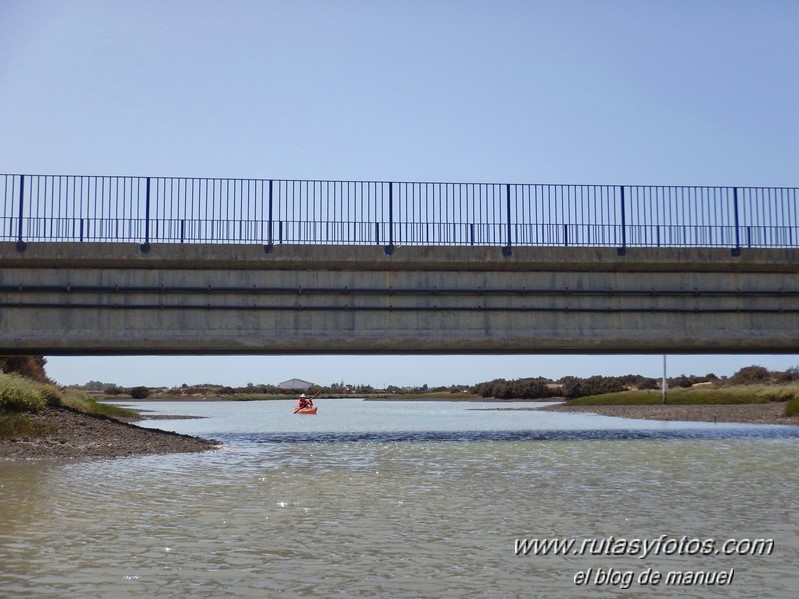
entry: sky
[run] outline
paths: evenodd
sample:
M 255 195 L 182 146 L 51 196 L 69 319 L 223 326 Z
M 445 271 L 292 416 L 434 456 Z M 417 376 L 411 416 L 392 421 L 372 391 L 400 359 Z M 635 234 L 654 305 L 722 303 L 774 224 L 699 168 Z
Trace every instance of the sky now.
M 363 180 L 660 185 L 799 186 L 799 80 L 795 71 L 799 50 L 799 2 L 792 0 L 650 0 L 405 0 L 391 3 L 368 0 L 203 1 L 137 0 L 1 0 L 0 5 L 0 173 Z M 637 373 L 660 377 L 663 356 L 212 356 L 70 357 L 48 356 L 47 374 L 63 385 L 98 380 L 125 385 L 165 386 L 210 382 L 236 386 L 300 378 L 319 383 L 422 385 L 470 384 L 495 378 Z M 668 375 L 714 373 L 722 377 L 753 363 L 778 371 L 799 364 L 797 355 L 669 356 Z

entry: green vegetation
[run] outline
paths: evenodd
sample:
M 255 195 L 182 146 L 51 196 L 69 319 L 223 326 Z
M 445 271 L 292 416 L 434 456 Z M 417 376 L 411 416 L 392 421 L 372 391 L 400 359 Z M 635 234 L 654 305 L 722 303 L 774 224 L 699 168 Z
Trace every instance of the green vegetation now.
M 7 412 L 36 412 L 48 405 L 58 405 L 60 396 L 57 388 L 48 384 L 35 382 L 13 373 L 0 373 L 0 410 Z
M 100 403 L 90 396 L 83 392 L 73 389 L 66 389 L 61 392 L 61 397 L 60 406 L 81 412 L 110 418 L 119 419 L 131 418 L 137 415 L 137 411 L 109 404 Z
M 788 417 L 795 416 L 799 416 L 799 398 L 795 398 L 788 401 L 786 404 L 784 412 L 784 416 Z
M 21 436 L 42 436 L 52 432 L 50 427 L 36 420 L 32 415 L 47 407 L 62 407 L 90 414 L 111 418 L 125 418 L 135 416 L 135 411 L 97 402 L 84 392 L 72 389 L 62 390 L 50 383 L 38 382 L 13 373 L 0 373 L 0 439 Z
M 799 399 L 799 384 L 783 385 L 739 385 L 714 388 L 678 388 L 667 391 L 667 403 L 672 405 L 711 404 L 752 404 L 787 401 Z M 654 390 L 632 390 L 622 392 L 602 394 L 582 397 L 570 400 L 570 405 L 650 405 L 662 403 L 662 392 Z

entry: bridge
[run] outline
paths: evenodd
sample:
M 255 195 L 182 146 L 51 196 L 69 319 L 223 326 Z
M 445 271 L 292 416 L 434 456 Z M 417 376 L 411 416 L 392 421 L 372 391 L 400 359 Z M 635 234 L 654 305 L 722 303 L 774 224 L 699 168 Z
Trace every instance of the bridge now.
M 679 187 L 255 180 L 27 175 L 0 175 L 0 353 L 90 354 L 549 353 L 792 353 L 799 350 L 799 206 L 795 188 Z

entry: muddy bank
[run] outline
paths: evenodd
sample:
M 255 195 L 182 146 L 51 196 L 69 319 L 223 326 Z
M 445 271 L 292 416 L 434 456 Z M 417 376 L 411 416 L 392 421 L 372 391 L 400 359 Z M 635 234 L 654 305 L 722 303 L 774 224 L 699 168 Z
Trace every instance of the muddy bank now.
M 671 421 L 718 422 L 764 424 L 799 425 L 799 417 L 786 417 L 782 415 L 785 408 L 785 403 L 776 402 L 763 404 L 707 405 L 661 405 L 599 406 L 577 406 L 566 403 L 538 408 L 528 408 L 545 411 L 568 412 L 585 412 L 624 418 Z
M 0 439 L 0 459 L 42 459 L 69 460 L 91 458 L 111 458 L 142 455 L 200 452 L 220 447 L 219 442 L 153 429 L 145 428 L 130 424 L 60 408 L 47 408 L 38 413 L 27 415 L 47 431 L 45 435 L 37 437 L 20 436 L 8 439 Z

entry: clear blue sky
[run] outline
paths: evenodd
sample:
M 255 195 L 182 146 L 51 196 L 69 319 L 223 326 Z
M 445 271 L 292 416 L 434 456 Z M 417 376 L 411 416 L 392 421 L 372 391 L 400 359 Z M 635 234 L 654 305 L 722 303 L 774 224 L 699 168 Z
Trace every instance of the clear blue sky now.
M 336 1 L 1 0 L 0 5 L 0 171 L 23 173 L 489 182 L 799 186 L 799 76 L 799 3 L 793 0 L 537 1 L 404 0 L 400 2 Z M 63 384 L 100 380 L 122 384 L 166 385 L 207 382 L 237 385 L 298 377 L 325 384 L 336 382 L 401 385 L 471 383 L 498 377 L 548 376 L 639 373 L 658 377 L 663 366 L 661 356 L 498 356 L 386 357 L 49 357 L 48 374 Z M 668 373 L 729 374 L 750 363 L 781 370 L 799 363 L 798 356 L 703 356 L 670 357 Z

